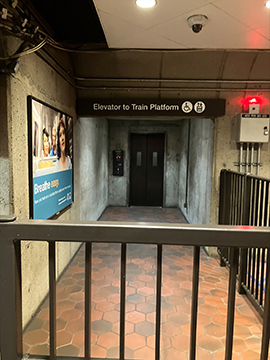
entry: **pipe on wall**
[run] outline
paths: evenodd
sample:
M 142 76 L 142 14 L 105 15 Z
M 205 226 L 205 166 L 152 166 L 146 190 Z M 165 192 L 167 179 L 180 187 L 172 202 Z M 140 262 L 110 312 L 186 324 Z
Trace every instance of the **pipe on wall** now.
M 251 153 L 250 168 L 250 173 L 253 174 L 253 170 L 254 156 L 254 143 L 252 143 L 251 146 Z
M 240 143 L 240 152 L 239 167 L 239 171 L 242 172 L 243 158 L 243 143 Z

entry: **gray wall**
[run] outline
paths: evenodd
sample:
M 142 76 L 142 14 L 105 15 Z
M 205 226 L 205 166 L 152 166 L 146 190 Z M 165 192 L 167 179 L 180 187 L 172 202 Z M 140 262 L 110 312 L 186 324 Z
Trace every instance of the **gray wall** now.
M 191 224 L 206 224 L 210 222 L 210 210 L 211 188 L 214 139 L 214 122 L 210 119 L 193 119 L 189 120 L 185 120 L 181 122 L 181 142 L 180 163 L 179 186 L 179 207 L 187 219 Z M 189 154 L 188 152 L 189 122 L 190 120 L 190 135 Z M 186 183 L 187 185 L 187 207 L 183 207 L 186 200 Z
M 107 206 L 108 198 L 108 121 L 105 119 L 79 118 L 75 127 L 75 160 L 78 164 L 76 178 L 76 191 L 75 195 L 76 199 L 76 203 L 80 204 L 79 208 L 76 210 L 80 212 L 79 217 L 80 220 L 97 220 Z
M 129 162 L 130 156 L 129 133 L 165 133 L 164 184 L 164 207 L 178 207 L 178 196 L 179 162 L 179 142 L 180 130 L 178 121 L 130 120 L 110 120 L 109 125 L 109 206 L 127 206 L 129 202 Z M 124 177 L 116 177 L 112 175 L 112 150 L 124 150 Z

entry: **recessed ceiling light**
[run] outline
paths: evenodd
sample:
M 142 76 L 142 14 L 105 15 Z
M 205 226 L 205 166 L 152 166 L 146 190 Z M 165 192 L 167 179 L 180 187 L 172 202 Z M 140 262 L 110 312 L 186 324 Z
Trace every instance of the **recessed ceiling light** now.
M 156 5 L 156 0 L 136 0 L 137 7 L 138 6 L 144 8 L 150 8 Z
M 270 0 L 268 1 L 267 1 L 265 5 L 266 5 L 266 7 L 270 9 Z

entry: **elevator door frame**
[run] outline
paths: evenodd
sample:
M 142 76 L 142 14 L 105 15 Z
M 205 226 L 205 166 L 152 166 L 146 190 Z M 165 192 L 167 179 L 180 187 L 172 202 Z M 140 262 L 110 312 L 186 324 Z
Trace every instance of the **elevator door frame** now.
M 128 142 L 129 154 L 129 174 L 128 195 L 128 206 L 134 206 L 130 204 L 131 194 L 131 137 L 133 134 L 144 135 L 159 134 L 163 134 L 164 138 L 164 142 L 163 161 L 163 177 L 162 182 L 163 180 L 162 191 L 162 205 L 160 205 L 163 209 L 165 202 L 166 198 L 165 200 L 166 178 L 166 163 L 167 139 L 167 135 L 166 131 L 138 131 L 134 130 L 136 131 L 131 131 L 129 134 Z

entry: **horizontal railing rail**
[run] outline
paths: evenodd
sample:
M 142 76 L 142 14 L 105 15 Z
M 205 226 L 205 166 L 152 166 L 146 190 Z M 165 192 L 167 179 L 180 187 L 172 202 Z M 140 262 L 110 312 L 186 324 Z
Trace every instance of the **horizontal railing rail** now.
M 255 240 L 257 246 L 261 248 L 269 248 L 270 229 L 253 227 L 248 228 L 225 226 L 201 226 L 170 224 L 87 222 L 70 222 L 30 220 L 9 222 L 0 219 L 0 269 L 1 279 L 0 283 L 1 305 L 0 317 L 1 321 L 0 330 L 1 360 L 10 360 L 21 359 L 23 355 L 22 344 L 22 310 L 21 279 L 21 255 L 20 244 L 22 240 L 33 241 L 46 241 L 49 245 L 49 289 L 50 315 L 50 360 L 56 359 L 56 292 L 55 249 L 56 242 L 81 242 L 86 244 L 85 267 L 85 359 L 91 359 L 91 260 L 92 242 L 121 243 L 120 303 L 120 346 L 119 359 L 124 360 L 125 338 L 125 299 L 126 277 L 126 245 L 131 244 L 153 244 L 157 245 L 156 308 L 156 321 L 155 360 L 159 360 L 160 352 L 161 296 L 162 262 L 162 251 L 163 245 L 184 245 L 193 246 L 193 271 L 190 339 L 190 360 L 196 360 L 196 340 L 199 272 L 200 246 L 230 247 L 230 267 L 225 356 L 225 360 L 232 360 L 234 320 L 236 278 L 238 263 L 238 248 L 244 248 L 253 246 Z M 261 347 L 261 360 L 268 360 L 270 329 L 270 281 L 267 285 Z
M 243 225 L 263 227 L 269 227 L 270 221 L 270 180 L 258 176 L 235 172 L 228 170 L 222 170 L 220 174 L 220 189 L 219 224 L 232 225 Z M 240 249 L 239 268 L 239 285 L 238 289 L 239 293 L 246 294 L 260 315 L 262 316 L 265 305 L 265 287 L 267 280 L 267 273 L 266 269 L 270 259 L 270 253 L 267 249 L 258 247 L 256 240 L 252 245 L 246 248 Z M 221 259 L 221 265 L 226 265 L 230 266 L 229 257 L 230 259 L 229 249 L 220 247 L 219 251 Z

